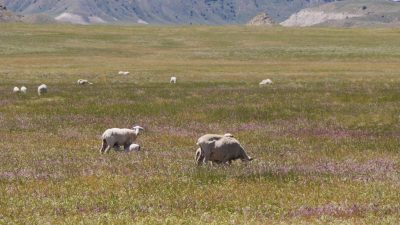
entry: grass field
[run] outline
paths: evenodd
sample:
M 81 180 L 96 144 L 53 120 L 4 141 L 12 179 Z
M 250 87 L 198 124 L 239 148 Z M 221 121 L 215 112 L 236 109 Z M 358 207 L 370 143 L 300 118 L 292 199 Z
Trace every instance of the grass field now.
M 400 224 L 400 155 L 400 29 L 299 29 L 235 27 L 140 27 L 0 24 L 0 35 L 0 224 L 141 224 L 305 224 L 309 223 L 358 224 Z M 197 138 L 206 133 L 228 133 L 234 134 L 255 160 L 247 164 L 236 162 L 231 166 L 196 166 L 194 160 Z M 144 151 L 127 154 L 113 151 L 106 155 L 99 155 L 100 136 L 105 129 L 112 127 L 131 127 L 136 123 L 147 129 L 138 139 Z M 37 97 L 36 88 L 41 82 L 49 85 L 49 94 Z M 28 86 L 28 95 L 12 94 L 13 86 Z M 95 85 L 84 87 L 75 85 L 78 78 L 90 79 Z M 270 78 L 275 82 L 271 86 L 259 88 L 259 80 Z M 178 76 L 178 84 L 168 84 L 171 74 Z M 131 71 L 130 76 L 117 76 L 119 70 Z

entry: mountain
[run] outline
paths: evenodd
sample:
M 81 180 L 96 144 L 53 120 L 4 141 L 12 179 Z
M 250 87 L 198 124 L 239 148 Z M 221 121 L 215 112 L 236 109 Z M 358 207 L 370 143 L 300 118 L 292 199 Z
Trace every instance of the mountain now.
M 263 13 L 267 13 L 276 21 L 280 22 L 286 19 L 292 14 L 302 9 L 319 5 L 333 0 L 3 0 L 5 5 L 11 10 L 28 18 L 41 19 L 47 21 L 55 20 L 61 22 L 67 22 L 79 24 L 106 23 L 134 23 L 167 24 L 244 24 L 256 15 Z
M 2 5 L 0 1 L 0 22 L 21 22 L 20 17 L 17 16 L 13 13 L 8 11 L 6 6 Z
M 298 26 L 302 27 L 309 26 L 323 26 L 346 27 L 357 27 L 380 26 L 395 26 L 400 27 L 400 2 L 392 0 L 346 0 L 322 5 L 315 7 L 304 9 L 294 14 L 285 21 L 280 24 L 284 26 Z

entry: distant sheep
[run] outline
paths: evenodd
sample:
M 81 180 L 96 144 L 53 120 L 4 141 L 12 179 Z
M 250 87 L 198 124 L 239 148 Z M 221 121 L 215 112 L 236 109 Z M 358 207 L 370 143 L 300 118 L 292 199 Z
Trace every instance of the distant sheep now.
M 243 148 L 240 144 L 239 141 L 234 138 L 229 136 L 219 135 L 215 136 L 215 135 L 206 134 L 199 138 L 197 144 L 200 148 L 196 152 L 195 158 L 198 165 L 210 161 L 214 163 L 221 164 L 231 163 L 233 160 L 240 159 L 243 161 L 250 161 L 253 159 L 248 156 Z
M 107 153 L 112 147 L 116 147 L 123 146 L 125 150 L 129 150 L 129 146 L 134 142 L 140 133 L 140 131 L 144 130 L 145 129 L 139 126 L 136 126 L 131 129 L 125 128 L 115 128 L 107 129 L 102 135 L 102 146 L 100 150 L 100 153 Z
M 141 150 L 141 146 L 137 144 L 131 144 L 128 149 L 129 152 L 134 151 L 140 151 Z
M 46 84 L 40 84 L 42 85 L 38 86 L 38 94 L 39 96 L 43 94 L 48 92 L 48 88 Z
M 94 84 L 88 81 L 89 80 L 80 79 L 77 81 L 78 86 L 79 85 L 91 85 Z
M 21 93 L 26 94 L 27 90 L 28 89 L 24 86 L 23 85 L 20 89 Z
M 128 75 L 131 73 L 127 71 L 119 71 L 118 74 L 121 75 Z
M 171 77 L 170 79 L 170 83 L 174 83 L 174 85 L 177 81 L 177 78 L 175 77 Z
M 21 90 L 17 87 L 14 87 L 13 89 L 13 93 L 19 93 L 20 91 Z
M 264 79 L 266 80 L 262 80 L 259 84 L 260 85 L 268 85 L 273 83 L 271 79 Z

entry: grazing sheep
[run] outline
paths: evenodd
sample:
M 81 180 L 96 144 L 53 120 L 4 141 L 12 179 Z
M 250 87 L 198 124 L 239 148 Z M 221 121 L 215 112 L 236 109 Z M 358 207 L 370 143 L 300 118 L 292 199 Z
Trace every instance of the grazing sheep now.
M 88 80 L 80 79 L 77 81 L 78 85 L 91 85 L 94 84 L 88 81 Z
M 266 80 L 262 80 L 259 84 L 260 85 L 268 85 L 273 83 L 271 79 L 264 79 Z
M 141 150 L 141 146 L 137 144 L 131 144 L 128 149 L 129 152 L 134 151 L 140 151 Z
M 24 86 L 23 85 L 20 89 L 20 91 L 24 94 L 26 94 L 27 90 L 28 89 Z
M 115 128 L 107 129 L 102 135 L 102 146 L 100 150 L 100 153 L 107 153 L 113 147 L 115 147 L 124 146 L 124 150 L 128 150 L 130 145 L 135 141 L 140 132 L 144 130 L 145 129 L 139 126 L 136 126 L 131 129 L 125 128 Z
M 48 88 L 46 84 L 40 84 L 42 85 L 38 86 L 38 94 L 39 96 L 43 94 L 48 92 Z
M 121 75 L 128 75 L 131 73 L 127 71 L 119 71 L 118 74 Z
M 177 78 L 175 77 L 171 77 L 170 79 L 170 83 L 174 83 L 174 85 L 177 81 Z
M 198 165 L 210 161 L 214 163 L 220 164 L 220 163 L 224 164 L 229 163 L 230 165 L 233 160 L 240 159 L 243 161 L 250 161 L 253 159 L 248 156 L 243 148 L 240 144 L 239 141 L 232 137 L 221 135 L 212 135 L 208 134 L 199 138 L 197 144 L 201 148 L 197 149 L 195 158 Z
M 20 91 L 21 90 L 17 87 L 14 87 L 13 89 L 13 93 L 19 93 Z

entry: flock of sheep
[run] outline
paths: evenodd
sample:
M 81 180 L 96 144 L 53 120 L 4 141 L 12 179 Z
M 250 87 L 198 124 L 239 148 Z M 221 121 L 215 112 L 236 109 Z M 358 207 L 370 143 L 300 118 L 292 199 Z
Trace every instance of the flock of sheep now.
M 48 89 L 47 85 L 43 84 L 39 85 L 41 86 L 38 86 L 37 92 L 38 90 L 38 95 L 43 95 L 41 94 L 47 93 Z M 22 88 L 15 87 L 13 88 L 13 92 L 16 93 L 21 93 L 26 94 L 27 92 L 27 88 L 24 86 L 20 87 Z
M 213 134 L 207 134 L 200 137 L 197 141 L 198 148 L 195 153 L 195 160 L 198 165 L 205 164 L 209 162 L 220 164 L 231 164 L 235 160 L 239 159 L 245 162 L 253 160 L 248 156 L 238 140 L 231 134 L 228 133 L 223 135 Z M 144 128 L 140 126 L 135 126 L 130 129 L 126 128 L 115 128 L 107 129 L 102 135 L 102 144 L 100 150 L 100 154 L 108 153 L 110 149 L 115 148 L 113 149 L 119 150 L 122 145 L 125 151 L 140 151 L 140 145 L 134 143 L 142 130 L 144 132 Z
M 195 151 L 195 160 L 198 165 L 209 162 L 220 164 L 231 164 L 232 161 L 239 159 L 245 162 L 253 160 L 248 156 L 238 140 L 231 134 L 228 133 L 223 135 L 213 134 L 207 134 L 202 136 L 198 139 L 196 144 L 200 147 Z M 115 128 L 107 129 L 102 135 L 102 144 L 100 150 L 100 154 L 108 153 L 112 148 L 119 150 L 122 145 L 125 151 L 140 151 L 141 149 L 140 145 L 134 143 L 141 132 L 145 129 L 140 126 L 135 126 L 130 129 L 126 128 Z M 48 92 L 48 88 L 46 84 L 42 84 L 37 88 L 38 96 Z M 20 87 L 22 88 L 14 87 L 13 92 L 26 94 L 27 90 L 25 86 Z M 79 79 L 77 82 L 78 85 L 92 85 L 93 83 L 83 79 Z M 264 79 L 259 84 L 260 86 L 272 84 L 272 79 Z M 118 75 L 129 75 L 129 71 L 119 71 Z M 170 78 L 170 83 L 176 83 L 178 79 L 174 76 Z

